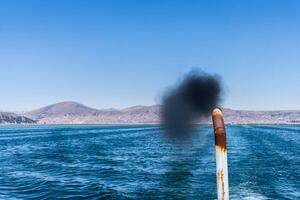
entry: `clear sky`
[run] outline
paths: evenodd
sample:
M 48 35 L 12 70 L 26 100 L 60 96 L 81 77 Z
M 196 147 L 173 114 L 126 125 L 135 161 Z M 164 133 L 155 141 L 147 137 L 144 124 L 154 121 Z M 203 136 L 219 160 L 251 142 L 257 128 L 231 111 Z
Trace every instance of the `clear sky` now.
M 34 1 L 0 0 L 0 74 L 1 86 L 0 110 L 23 111 L 66 100 L 72 100 L 97 108 L 107 108 L 111 107 L 122 108 L 138 104 L 147 105 L 158 103 L 161 95 L 166 88 L 174 84 L 184 74 L 194 67 L 198 67 L 210 73 L 217 73 L 222 77 L 226 87 L 224 106 L 236 109 L 268 110 L 273 109 L 300 109 L 300 1 L 282 0 L 217 1 L 211 0 L 204 1 L 182 0 L 109 0 L 105 1 L 97 0 L 38 0 Z

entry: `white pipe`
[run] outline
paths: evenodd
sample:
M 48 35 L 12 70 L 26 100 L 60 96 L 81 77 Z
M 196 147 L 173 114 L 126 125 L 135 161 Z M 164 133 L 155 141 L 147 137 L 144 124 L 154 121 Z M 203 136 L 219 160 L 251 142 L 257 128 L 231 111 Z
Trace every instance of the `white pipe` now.
M 224 124 L 223 115 L 220 109 L 216 108 L 217 109 L 214 109 L 212 113 L 213 119 L 213 124 L 215 136 L 216 161 L 216 166 L 217 184 L 218 196 L 218 200 L 228 200 L 229 198 L 228 174 L 227 156 L 226 137 L 226 133 Z

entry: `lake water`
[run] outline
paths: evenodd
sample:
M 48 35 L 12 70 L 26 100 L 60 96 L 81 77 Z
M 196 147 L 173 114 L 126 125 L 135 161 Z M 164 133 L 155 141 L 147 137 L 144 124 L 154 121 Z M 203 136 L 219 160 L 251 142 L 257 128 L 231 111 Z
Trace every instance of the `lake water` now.
M 133 126 L 0 126 L 0 199 L 51 199 L 60 197 L 66 199 L 216 199 L 215 157 L 213 131 L 210 125 L 202 127 L 201 131 L 190 141 L 183 144 L 173 143 L 163 138 L 159 127 L 150 125 L 144 126 Z M 300 125 L 229 125 L 227 129 L 230 195 L 230 199 L 300 199 Z

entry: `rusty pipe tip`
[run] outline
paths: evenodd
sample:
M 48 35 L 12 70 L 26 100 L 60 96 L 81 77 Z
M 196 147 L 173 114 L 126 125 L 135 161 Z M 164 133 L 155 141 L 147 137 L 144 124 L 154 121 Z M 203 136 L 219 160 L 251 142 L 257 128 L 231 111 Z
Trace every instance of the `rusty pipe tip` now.
M 214 131 L 215 137 L 215 145 L 220 147 L 221 149 L 226 150 L 226 133 L 223 116 L 222 112 L 219 108 L 215 108 L 212 112 L 212 118 Z
M 222 109 L 216 108 L 214 110 L 213 108 L 212 115 L 213 125 L 214 129 L 223 128 L 224 130 L 224 123 L 223 114 L 221 110 Z
M 217 108 L 214 108 L 212 112 L 212 116 L 215 117 L 213 116 L 218 116 L 223 117 L 223 115 L 221 109 Z

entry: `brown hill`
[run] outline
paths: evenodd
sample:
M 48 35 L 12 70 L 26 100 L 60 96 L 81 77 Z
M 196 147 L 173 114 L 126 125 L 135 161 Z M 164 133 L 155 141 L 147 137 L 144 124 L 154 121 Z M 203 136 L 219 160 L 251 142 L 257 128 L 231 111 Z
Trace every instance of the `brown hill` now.
M 55 104 L 50 105 L 27 113 L 25 115 L 34 119 L 39 119 L 56 117 L 67 116 L 80 116 L 95 115 L 100 112 L 99 111 L 99 110 L 88 107 L 76 102 L 68 101 L 67 102 L 63 102 Z

